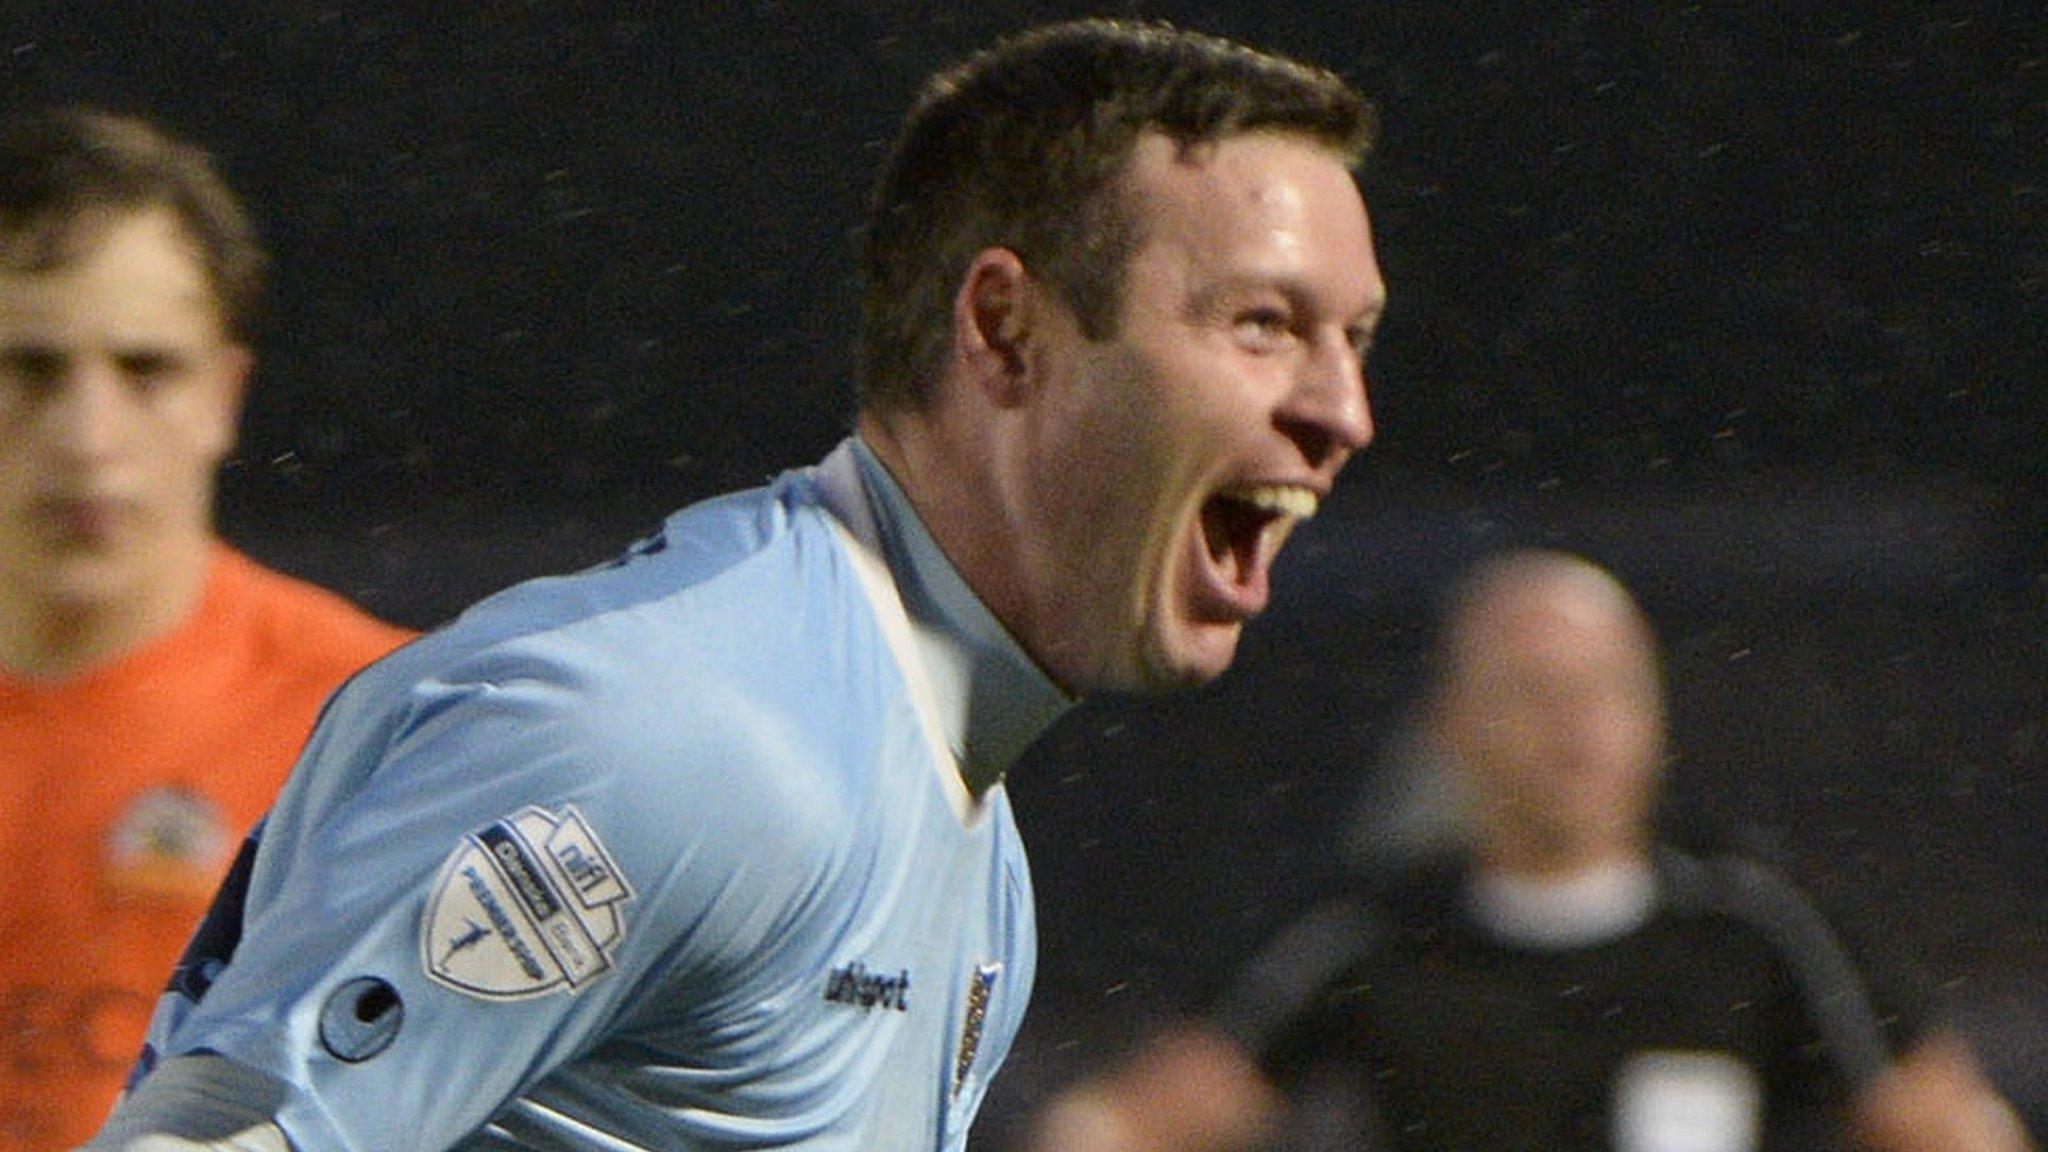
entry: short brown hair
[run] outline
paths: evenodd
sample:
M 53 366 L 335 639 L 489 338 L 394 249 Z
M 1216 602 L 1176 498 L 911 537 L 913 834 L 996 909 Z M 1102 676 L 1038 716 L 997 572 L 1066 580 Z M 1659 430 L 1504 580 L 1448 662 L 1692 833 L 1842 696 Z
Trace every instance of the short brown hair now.
M 203 150 L 142 119 L 72 106 L 17 114 L 0 121 L 0 265 L 19 271 L 47 271 L 74 261 L 115 221 L 152 208 L 165 207 L 174 213 L 204 266 L 227 332 L 237 340 L 250 341 L 258 321 L 268 260 L 250 218 Z
M 863 245 L 864 308 L 859 373 L 862 406 L 881 410 L 921 405 L 950 346 L 949 317 L 952 297 L 974 254 L 991 246 L 1011 249 L 1074 308 L 1091 339 L 1112 335 L 1119 314 L 1125 260 L 1142 243 L 1142 222 L 1117 192 L 1140 136 L 1158 131 L 1186 146 L 1262 129 L 1296 134 L 1328 148 L 1351 168 L 1361 162 L 1377 131 L 1373 109 L 1350 85 L 1327 71 L 1219 38 L 1152 22 L 1089 19 L 1049 25 L 1007 39 L 930 78 L 910 112 L 874 187 Z

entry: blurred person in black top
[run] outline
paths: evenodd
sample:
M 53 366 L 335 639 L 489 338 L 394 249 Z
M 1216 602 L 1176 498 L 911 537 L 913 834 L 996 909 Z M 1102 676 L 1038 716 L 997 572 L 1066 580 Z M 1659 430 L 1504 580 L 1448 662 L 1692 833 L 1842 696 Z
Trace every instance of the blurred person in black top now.
M 1653 831 L 1666 751 L 1665 703 L 1655 637 L 1642 611 L 1612 575 L 1575 555 L 1531 550 L 1494 557 L 1472 575 L 1447 614 L 1410 789 L 1449 817 L 1375 821 L 1432 848 L 1295 920 L 1271 940 L 1199 1019 L 1158 1037 L 1125 1062 L 1063 1091 L 1035 1121 L 1030 1152 L 1190 1152 L 1249 1148 L 1394 1149 L 1406 1152 L 1802 1152 L 1837 1147 L 1889 1152 L 2015 1152 L 2033 1145 L 1962 1039 L 1932 1022 L 1927 1005 L 1901 982 L 1853 960 L 1825 919 L 1775 871 L 1730 855 L 1680 852 Z

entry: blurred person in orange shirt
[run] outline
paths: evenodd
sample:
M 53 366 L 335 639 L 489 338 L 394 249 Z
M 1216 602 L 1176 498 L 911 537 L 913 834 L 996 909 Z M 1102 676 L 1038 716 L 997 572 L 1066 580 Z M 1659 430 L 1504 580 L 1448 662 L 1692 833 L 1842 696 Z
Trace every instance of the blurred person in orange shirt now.
M 89 1138 L 118 1094 L 168 974 L 242 839 L 273 799 L 327 695 L 355 670 L 402 643 L 410 633 L 375 619 L 333 593 L 262 567 L 221 541 L 212 524 L 216 470 L 233 445 L 252 364 L 251 340 L 267 262 L 248 217 L 202 151 L 141 120 L 70 108 L 17 115 L 0 124 L 0 870 L 0 1152 L 67 1147 Z

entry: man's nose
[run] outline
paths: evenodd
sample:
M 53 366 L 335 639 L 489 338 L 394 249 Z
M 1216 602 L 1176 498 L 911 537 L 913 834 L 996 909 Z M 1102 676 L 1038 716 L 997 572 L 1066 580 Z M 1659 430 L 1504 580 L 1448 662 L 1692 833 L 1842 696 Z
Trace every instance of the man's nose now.
M 129 414 L 126 387 L 113 365 L 87 360 L 65 365 L 43 403 L 39 423 L 46 442 L 61 456 L 75 460 L 93 460 L 110 454 L 122 443 Z
M 1337 333 L 1319 340 L 1304 363 L 1303 370 L 1281 414 L 1311 461 L 1321 464 L 1334 454 L 1342 458 L 1369 445 L 1375 432 L 1362 363 L 1350 341 Z

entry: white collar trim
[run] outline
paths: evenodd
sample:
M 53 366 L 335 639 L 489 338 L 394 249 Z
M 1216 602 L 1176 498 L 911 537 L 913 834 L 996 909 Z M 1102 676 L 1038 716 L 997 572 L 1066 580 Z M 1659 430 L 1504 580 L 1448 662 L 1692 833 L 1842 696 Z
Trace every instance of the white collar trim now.
M 1603 866 L 1557 881 L 1481 872 L 1473 877 L 1467 893 L 1467 910 L 1482 929 L 1505 943 L 1545 950 L 1559 950 L 1607 943 L 1631 933 L 1650 919 L 1657 900 L 1655 872 L 1649 863 L 1639 861 Z

